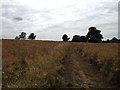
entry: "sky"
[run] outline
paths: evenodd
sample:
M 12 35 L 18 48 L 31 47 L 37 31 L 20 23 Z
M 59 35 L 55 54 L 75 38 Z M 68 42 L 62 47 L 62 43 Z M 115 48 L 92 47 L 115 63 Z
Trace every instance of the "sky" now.
M 0 25 L 2 29 L 2 36 L 0 36 L 4 39 L 13 39 L 17 36 L 22 32 L 26 32 L 27 36 L 31 33 L 35 33 L 36 37 L 36 39 L 41 40 L 48 40 L 61 41 L 62 39 L 62 35 L 66 33 L 71 38 L 71 40 L 74 35 L 78 35 L 82 36 L 87 34 L 88 30 L 89 27 L 93 26 L 97 27 L 97 29 L 101 30 L 101 34 L 103 35 L 104 39 L 104 40 L 113 38 L 114 37 L 118 37 L 118 0 L 1 0 L 2 4 L 0 10 L 3 13 L 0 15 L 0 19 L 2 19 L 2 25 Z

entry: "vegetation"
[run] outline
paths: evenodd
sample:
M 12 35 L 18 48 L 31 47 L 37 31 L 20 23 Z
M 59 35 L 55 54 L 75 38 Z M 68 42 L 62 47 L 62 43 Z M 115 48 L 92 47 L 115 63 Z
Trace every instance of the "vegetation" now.
M 50 79 L 61 78 L 57 75 L 56 71 L 60 68 L 61 68 L 60 61 L 63 56 L 64 58 L 65 50 L 66 52 L 66 47 L 62 47 L 62 45 L 59 45 L 59 42 L 51 42 L 33 41 L 21 41 L 7 40 L 3 40 L 3 49 L 2 47 L 3 53 L 3 86 L 8 87 L 44 87 L 48 87 L 52 86 L 50 82 L 52 81 L 48 79 Z
M 74 35 L 72 39 L 72 42 L 87 42 L 98 43 L 102 42 L 103 43 L 119 43 L 120 41 L 120 39 L 118 39 L 115 37 L 114 36 L 111 40 L 107 39 L 107 41 L 102 41 L 103 37 L 103 35 L 102 35 L 100 30 L 99 30 L 95 27 L 89 27 L 88 30 L 89 30 L 87 34 L 88 35 L 82 36 L 78 35 Z M 20 35 L 15 37 L 16 40 L 26 40 L 26 33 L 25 32 L 21 32 L 21 34 Z M 36 36 L 34 33 L 31 33 L 28 37 L 27 39 L 31 40 L 35 40 Z M 65 42 L 69 40 L 70 38 L 70 36 L 69 38 L 67 34 L 64 34 L 62 37 L 63 41 Z
M 74 35 L 72 41 L 73 42 L 92 42 L 96 43 L 101 42 L 103 38 L 102 34 L 100 34 L 101 31 L 96 29 L 96 27 L 90 27 L 88 32 L 86 36 Z
M 84 36 L 74 35 L 72 41 L 73 42 L 87 42 L 87 38 Z
M 30 40 L 32 41 L 26 40 L 21 40 L 23 41 L 15 40 L 3 40 L 2 42 L 3 46 L 2 48 L 3 68 L 3 87 L 14 88 L 31 88 L 50 87 L 101 87 L 97 85 L 101 85 L 101 86 L 107 83 L 111 86 L 120 87 L 120 83 L 119 85 L 120 79 L 119 75 L 120 67 L 120 61 L 118 57 L 118 44 L 116 43 L 107 43 L 109 44 L 101 43 L 83 43 L 63 42 L 56 42 L 42 41 L 34 40 L 36 41 Z M 101 82 L 96 80 L 102 75 L 95 76 L 95 69 L 97 69 L 105 78 L 106 76 L 105 80 L 101 81 L 104 84 L 99 84 Z M 89 74 L 91 75 L 88 75 L 93 77 L 87 78 L 86 74 L 87 75 Z M 91 83 L 93 82 L 92 78 L 95 78 L 94 82 L 98 84 Z M 90 82 L 92 86 L 89 86 L 88 80 L 89 79 Z M 90 67 L 94 67 L 94 70 L 93 68 L 92 68 Z
M 31 33 L 28 37 L 28 39 L 33 40 L 35 39 L 36 35 L 33 34 L 35 33 Z
M 28 35 L 24 32 L 23 33 L 22 31 L 20 35 L 15 37 L 16 40 L 26 40 L 26 35 Z M 33 40 L 36 38 L 36 35 L 33 34 L 35 33 L 31 33 L 28 37 L 28 39 Z
M 68 38 L 68 37 L 65 33 L 62 37 L 62 38 L 64 42 L 69 40 L 71 38 Z
M 100 34 L 101 31 L 96 29 L 96 27 L 91 27 L 90 26 L 89 31 L 86 36 L 89 43 L 90 42 L 101 42 L 103 38 L 102 34 Z

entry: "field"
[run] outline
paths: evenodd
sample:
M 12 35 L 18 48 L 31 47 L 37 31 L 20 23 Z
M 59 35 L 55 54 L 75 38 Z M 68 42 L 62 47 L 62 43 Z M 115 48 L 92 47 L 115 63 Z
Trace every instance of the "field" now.
M 42 88 L 49 87 L 71 87 L 88 88 L 92 87 L 97 88 L 107 88 L 120 87 L 120 61 L 118 57 L 118 48 L 119 44 L 117 43 L 85 43 L 65 42 L 44 41 L 34 40 L 2 40 L 2 64 L 3 68 L 2 75 L 3 75 L 2 80 L 2 87 L 7 88 L 39 88 L 44 87 Z

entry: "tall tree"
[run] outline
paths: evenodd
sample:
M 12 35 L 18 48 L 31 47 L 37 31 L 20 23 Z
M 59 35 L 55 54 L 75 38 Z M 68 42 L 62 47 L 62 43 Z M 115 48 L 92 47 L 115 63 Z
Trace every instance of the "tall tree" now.
M 36 36 L 34 33 L 31 33 L 28 37 L 28 39 L 33 40 L 37 37 Z
M 90 26 L 89 31 L 86 36 L 89 43 L 90 42 L 101 42 L 103 38 L 102 34 L 100 34 L 101 31 L 96 29 L 96 27 L 91 27 Z
M 19 34 L 19 39 L 21 40 L 25 40 L 26 38 L 26 33 L 25 32 L 21 32 L 20 36 Z
M 65 33 L 62 37 L 63 41 L 67 41 L 71 38 L 68 38 L 68 37 Z

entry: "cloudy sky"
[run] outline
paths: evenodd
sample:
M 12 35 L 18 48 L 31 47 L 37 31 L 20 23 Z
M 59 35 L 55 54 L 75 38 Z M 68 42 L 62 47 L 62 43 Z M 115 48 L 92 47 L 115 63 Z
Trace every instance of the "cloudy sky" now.
M 8 38 L 13 39 L 23 31 L 27 33 L 27 35 L 28 35 L 33 32 L 37 35 L 37 39 L 42 40 L 61 40 L 61 36 L 65 33 L 69 35 L 72 38 L 73 35 L 86 35 L 90 26 L 95 26 L 99 29 L 100 29 L 104 37 L 104 39 L 110 39 L 115 36 L 118 37 L 118 0 L 2 0 L 2 3 L 0 11 L 2 11 L 2 13 L 0 16 L 2 20 L 2 38 L 6 39 Z

